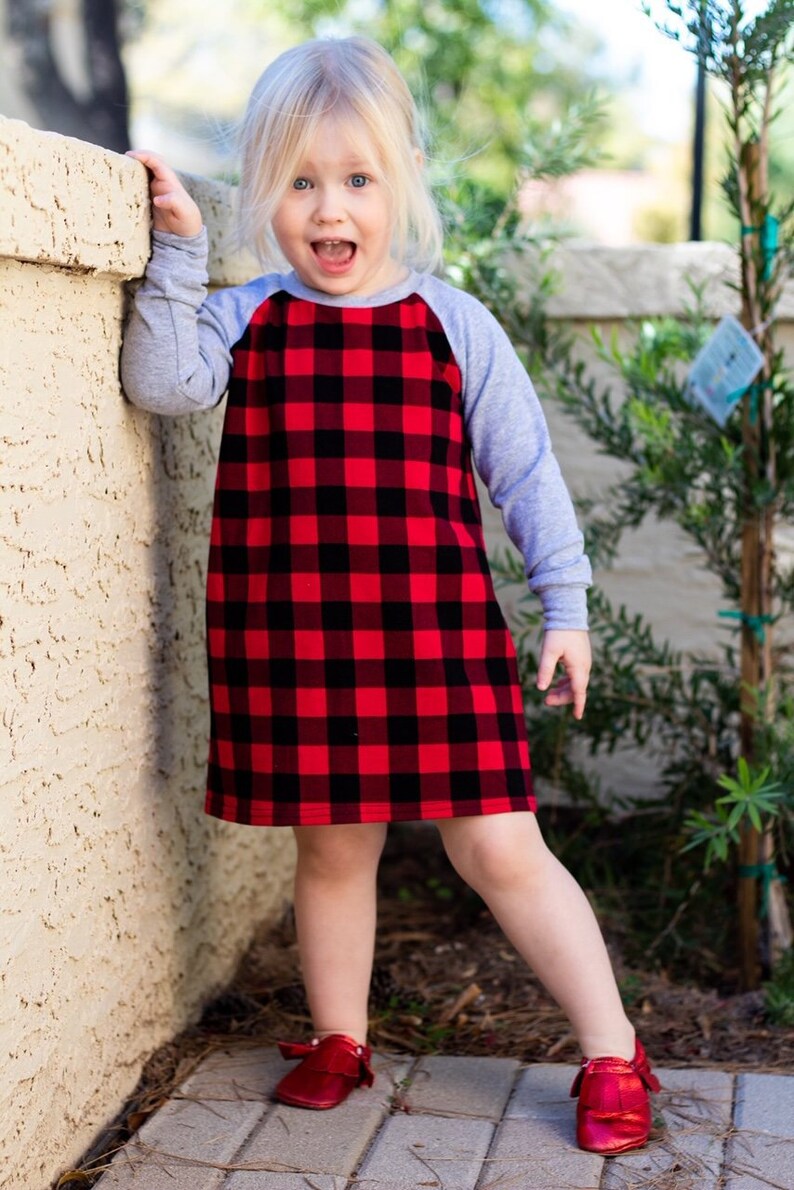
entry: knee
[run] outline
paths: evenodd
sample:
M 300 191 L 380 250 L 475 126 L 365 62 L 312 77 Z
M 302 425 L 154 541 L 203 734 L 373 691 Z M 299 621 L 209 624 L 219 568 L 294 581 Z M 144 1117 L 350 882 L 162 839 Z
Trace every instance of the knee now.
M 363 875 L 369 876 L 375 873 L 385 841 L 386 829 L 372 829 L 382 824 L 364 824 L 360 826 L 327 826 L 300 828 L 295 829 L 298 853 L 298 868 L 302 875 L 331 880 L 346 880 Z
M 488 893 L 515 889 L 538 877 L 542 866 L 545 846 L 539 836 L 535 839 L 534 831 L 514 830 L 513 824 L 482 821 L 485 828 L 468 831 L 453 831 L 445 840 L 446 851 L 451 863 L 461 877 L 486 900 Z

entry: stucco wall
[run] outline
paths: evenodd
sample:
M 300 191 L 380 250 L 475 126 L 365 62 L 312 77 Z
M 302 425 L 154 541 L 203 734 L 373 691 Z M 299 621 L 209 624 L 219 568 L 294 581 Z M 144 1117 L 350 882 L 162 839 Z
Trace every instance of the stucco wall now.
M 162 421 L 130 407 L 120 394 L 117 371 L 127 280 L 141 276 L 149 252 L 148 203 L 142 167 L 122 157 L 0 117 L 0 438 L 0 717 L 0 1052 L 0 1188 L 40 1190 L 83 1153 L 132 1091 L 147 1055 L 197 1015 L 202 1003 L 227 981 L 257 922 L 282 907 L 294 858 L 287 832 L 238 829 L 204 817 L 201 809 L 207 726 L 203 639 L 203 578 L 220 413 Z M 735 307 L 733 253 L 714 244 L 633 249 L 569 248 L 558 262 L 566 279 L 555 309 L 558 316 L 609 330 L 631 316 L 680 312 L 689 297 L 684 277 L 708 278 L 715 317 Z M 683 537 L 665 526 L 648 526 L 630 538 L 605 586 L 684 647 L 706 647 L 720 636 L 718 590 Z M 229 193 L 223 186 L 188 179 L 210 226 L 212 282 L 221 286 L 247 280 L 255 266 L 229 250 Z M 553 439 L 570 487 L 590 494 L 611 481 L 615 463 L 599 456 L 569 420 L 549 409 Z M 619 756 L 610 763 L 609 780 L 638 791 L 653 778 Z M 790 290 L 782 309 L 784 338 L 794 358 L 794 295 Z M 492 545 L 501 541 L 498 516 L 485 514 Z
M 195 1017 L 202 1003 L 227 982 L 258 921 L 282 908 L 292 865 L 291 833 L 229 826 L 203 816 L 202 803 L 207 726 L 203 645 L 203 581 L 220 414 L 159 420 L 125 403 L 116 372 L 125 305 L 124 281 L 141 275 L 148 255 L 148 202 L 142 167 L 122 157 L 0 118 L 0 371 L 2 375 L 0 493 L 0 1046 L 0 1187 L 39 1190 L 80 1157 L 131 1092 L 150 1053 Z M 197 187 L 217 244 L 227 208 L 223 190 Z M 244 260 L 228 261 L 222 276 L 215 253 L 212 275 L 223 282 L 249 275 Z

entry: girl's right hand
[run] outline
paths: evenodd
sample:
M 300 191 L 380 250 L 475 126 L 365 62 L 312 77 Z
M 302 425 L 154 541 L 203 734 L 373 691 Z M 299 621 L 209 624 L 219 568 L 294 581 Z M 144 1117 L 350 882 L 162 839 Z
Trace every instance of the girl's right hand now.
M 182 185 L 176 174 L 159 155 L 147 150 L 131 150 L 126 154 L 145 165 L 151 176 L 150 187 L 152 200 L 154 229 L 186 237 L 193 236 L 201 231 L 203 223 L 199 208 Z

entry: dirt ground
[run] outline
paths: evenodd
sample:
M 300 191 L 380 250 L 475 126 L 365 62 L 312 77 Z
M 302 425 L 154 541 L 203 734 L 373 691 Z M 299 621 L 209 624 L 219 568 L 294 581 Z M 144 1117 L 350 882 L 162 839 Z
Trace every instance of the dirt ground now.
M 410 849 L 400 847 L 399 831 L 393 832 L 381 865 L 379 919 L 370 1011 L 372 1047 L 412 1052 L 510 1056 L 526 1062 L 577 1062 L 581 1056 L 567 1021 L 503 936 L 483 903 L 461 882 L 446 861 L 434 832 L 429 836 L 412 833 Z M 671 980 L 664 973 L 629 970 L 611 945 L 613 960 L 626 1007 L 653 1061 L 663 1065 L 729 1066 L 734 1069 L 769 1070 L 794 1069 L 794 1030 L 772 1026 L 765 1019 L 762 993 L 728 995 Z M 292 920 L 288 919 L 258 937 L 241 967 L 234 987 L 205 1016 L 205 1026 L 231 1012 L 237 1032 L 258 1032 L 269 1040 L 306 1038 L 311 1029 L 302 989 Z

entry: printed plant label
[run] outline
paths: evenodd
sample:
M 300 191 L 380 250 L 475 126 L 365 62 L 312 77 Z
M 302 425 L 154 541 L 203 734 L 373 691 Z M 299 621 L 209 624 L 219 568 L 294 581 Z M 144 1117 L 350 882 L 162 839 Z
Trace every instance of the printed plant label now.
M 695 358 L 688 377 L 688 394 L 705 408 L 720 426 L 724 426 L 728 416 L 756 377 L 764 362 L 764 357 L 754 339 L 732 315 L 726 315 L 720 322 L 712 335 Z

